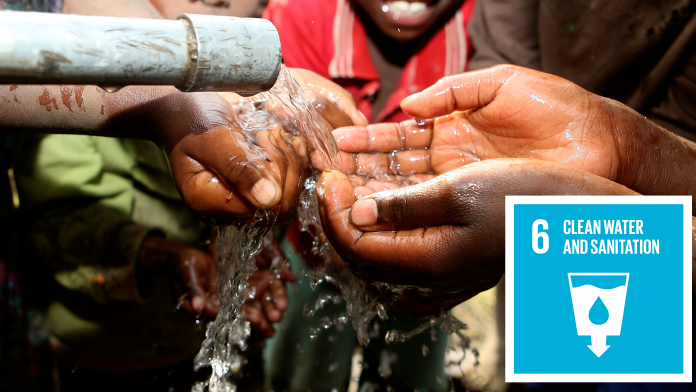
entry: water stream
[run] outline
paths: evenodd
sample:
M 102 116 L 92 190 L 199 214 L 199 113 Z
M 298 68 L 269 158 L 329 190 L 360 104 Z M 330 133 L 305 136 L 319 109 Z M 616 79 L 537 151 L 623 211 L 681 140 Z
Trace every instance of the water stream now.
M 206 338 L 195 360 L 195 370 L 208 366 L 213 369 L 209 381 L 194 386 L 193 392 L 236 392 L 235 380 L 244 364 L 244 355 L 251 329 L 241 310 L 245 300 L 250 296 L 248 279 L 257 269 L 254 257 L 263 247 L 265 238 L 276 221 L 276 213 L 272 211 L 258 211 L 252 219 L 245 223 L 220 227 L 217 242 L 220 306 L 217 318 L 207 326 Z M 345 311 L 330 318 L 321 319 L 315 329 L 307 333 L 315 337 L 324 330 L 350 322 L 357 332 L 359 342 L 364 346 L 370 342 L 369 328 L 375 317 L 383 320 L 387 318 L 385 306 L 399 299 L 408 288 L 385 284 L 370 284 L 356 277 L 346 268 L 339 267 L 334 251 L 321 230 L 316 191 L 316 180 L 319 174 L 316 170 L 305 180 L 298 207 L 298 213 L 302 229 L 315 233 L 312 252 L 323 257 L 326 263 L 308 273 L 313 288 L 320 284 L 331 284 L 338 288 L 340 295 L 325 294 L 314 304 L 307 304 L 305 314 L 311 315 L 329 302 L 336 303 L 345 302 Z M 330 130 L 317 113 L 287 69 L 283 68 L 276 84 L 270 91 L 247 98 L 240 98 L 237 103 L 241 127 L 252 137 L 258 132 L 280 126 L 287 132 L 305 139 L 308 151 L 313 152 L 312 161 L 322 160 L 322 167 L 341 170 L 340 156 Z M 411 332 L 387 331 L 385 338 L 388 343 L 405 341 L 416 334 L 438 326 L 446 332 L 460 335 L 464 346 L 468 347 L 469 340 L 459 332 L 466 326 L 444 311 L 439 316 L 426 321 L 422 326 Z

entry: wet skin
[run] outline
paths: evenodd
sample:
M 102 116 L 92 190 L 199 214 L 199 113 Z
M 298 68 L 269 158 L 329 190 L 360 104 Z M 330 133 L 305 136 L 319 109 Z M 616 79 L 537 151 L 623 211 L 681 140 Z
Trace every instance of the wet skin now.
M 596 195 L 638 195 L 629 189 L 612 181 L 563 165 L 544 161 L 524 159 L 493 159 L 467 165 L 419 184 L 395 190 L 379 192 L 362 199 L 361 203 L 371 201 L 371 210 L 378 213 L 370 220 L 363 217 L 357 223 L 354 214 L 357 207 L 351 182 L 344 174 L 334 171 L 325 173 L 321 179 L 320 202 L 325 232 L 340 255 L 356 275 L 367 280 L 420 286 L 434 290 L 430 295 L 413 295 L 424 309 L 430 306 L 449 308 L 497 284 L 504 271 L 504 229 L 505 195 L 555 195 L 559 194 Z
M 622 104 L 593 94 L 562 78 L 514 66 L 499 66 L 444 78 L 435 85 L 402 101 L 402 110 L 416 118 L 429 119 L 421 126 L 414 120 L 396 124 L 378 124 L 365 127 L 349 127 L 333 131 L 349 174 L 360 174 L 357 184 L 383 179 L 370 185 L 373 191 L 394 188 L 389 182 L 419 182 L 469 163 L 492 158 L 531 158 L 562 163 L 622 184 L 642 194 L 696 194 L 696 184 L 683 180 L 696 170 L 696 144 L 674 135 Z M 373 178 L 367 175 L 366 166 L 375 166 Z
M 179 299 L 180 308 L 196 317 L 215 318 L 219 309 L 217 260 L 215 250 L 215 240 L 206 251 L 178 242 L 158 237 L 147 237 L 141 246 L 136 265 L 139 291 L 143 294 L 149 293 L 151 279 L 156 276 L 167 276 L 171 278 L 173 288 Z M 256 258 L 258 270 L 249 278 L 249 287 L 254 287 L 257 293 L 254 299 L 248 299 L 242 308 L 252 327 L 260 332 L 266 337 L 271 337 L 276 332 L 271 324 L 282 320 L 282 314 L 288 307 L 287 293 L 285 284 L 296 280 L 294 273 L 289 269 L 285 258 L 277 246 L 271 246 L 264 249 Z M 273 260 L 278 260 L 274 266 Z
M 504 195 L 561 194 L 695 194 L 693 181 L 688 181 L 696 163 L 694 144 L 673 135 L 621 104 L 589 93 L 564 79 L 516 67 L 503 66 L 445 78 L 429 89 L 402 102 L 403 111 L 417 118 L 446 117 L 427 121 L 421 126 L 414 122 L 339 129 L 334 132 L 351 178 L 334 173 L 323 176 L 323 223 L 333 244 L 352 270 L 366 279 L 428 287 L 437 291 L 429 300 L 449 306 L 448 301 L 463 300 L 495 284 L 503 272 Z M 401 189 L 372 193 L 410 183 L 416 184 Z M 361 200 L 354 204 L 353 185 Z
M 182 93 L 170 86 L 127 86 L 115 93 L 107 93 L 95 86 L 55 85 L 0 85 L 0 100 L 3 104 L 0 129 L 7 132 L 87 134 L 152 140 L 164 147 L 168 155 L 174 180 L 188 208 L 209 223 L 223 223 L 252 216 L 258 208 L 278 211 L 280 219 L 293 216 L 303 178 L 307 174 L 308 160 L 306 147 L 300 138 L 292 136 L 279 127 L 256 135 L 247 135 L 241 128 L 229 93 Z M 293 70 L 318 111 L 332 127 L 367 123 L 357 110 L 353 98 L 336 84 L 309 71 Z

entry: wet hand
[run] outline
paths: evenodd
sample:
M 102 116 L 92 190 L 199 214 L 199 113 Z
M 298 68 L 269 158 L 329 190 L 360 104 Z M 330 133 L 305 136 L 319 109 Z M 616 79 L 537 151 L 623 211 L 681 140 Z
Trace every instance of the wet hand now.
M 394 190 L 375 193 L 356 201 L 350 179 L 337 171 L 325 173 L 320 180 L 319 199 L 325 232 L 337 251 L 356 275 L 367 280 L 418 286 L 434 290 L 428 295 L 420 295 L 426 303 L 436 303 L 447 308 L 495 285 L 504 271 L 504 195 L 555 194 L 636 194 L 625 187 L 597 176 L 563 165 L 536 160 L 500 159 L 469 164 L 422 183 Z
M 252 134 L 243 130 L 232 104 L 226 99 L 231 94 L 217 93 L 180 93 L 169 95 L 157 101 L 155 111 L 158 133 L 157 141 L 164 146 L 169 156 L 172 173 L 178 188 L 188 208 L 208 222 L 220 224 L 233 220 L 243 219 L 252 215 L 260 208 L 266 210 L 277 209 L 281 217 L 294 213 L 296 204 L 308 165 L 308 158 L 301 139 L 286 132 L 279 126 Z
M 294 78 L 303 90 L 314 107 L 327 125 L 333 129 L 341 127 L 354 125 L 359 126 L 364 126 L 369 123 L 365 117 L 357 108 L 356 102 L 354 98 L 350 93 L 334 82 L 314 72 L 307 70 L 295 68 L 291 68 L 290 70 Z
M 276 244 L 271 244 L 263 249 L 256 257 L 258 269 L 249 279 L 250 292 L 254 293 L 246 301 L 243 307 L 243 312 L 253 328 L 257 329 L 267 338 L 273 337 L 275 330 L 272 324 L 282 321 L 283 312 L 287 309 L 289 304 L 287 296 L 286 283 L 296 281 L 296 276 L 289 267 L 286 259 Z
M 375 167 L 378 174 L 388 174 L 381 182 L 418 182 L 421 175 L 443 173 L 466 164 L 492 158 L 532 158 L 561 163 L 613 180 L 619 177 L 620 139 L 626 136 L 621 132 L 630 122 L 625 118 L 635 116 L 644 121 L 638 114 L 615 102 L 595 95 L 562 78 L 518 67 L 502 66 L 443 78 L 431 87 L 402 101 L 402 110 L 415 118 L 430 119 L 420 123 L 413 120 L 397 124 L 378 124 L 365 127 L 353 127 L 336 130 L 334 134 L 340 149 L 344 151 L 344 160 L 350 171 L 364 175 L 368 168 Z

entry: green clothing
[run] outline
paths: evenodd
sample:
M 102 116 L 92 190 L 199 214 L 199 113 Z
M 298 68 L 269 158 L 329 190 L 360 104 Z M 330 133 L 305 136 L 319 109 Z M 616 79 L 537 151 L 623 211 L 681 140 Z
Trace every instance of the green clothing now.
M 308 278 L 301 278 L 299 282 L 287 284 L 289 306 L 281 322 L 275 325 L 276 335 L 267 341 L 264 357 L 267 390 L 295 392 L 313 391 L 317 392 L 346 391 L 349 383 L 353 351 L 358 346 L 357 333 L 350 324 L 341 329 L 334 327 L 319 333 L 315 339 L 310 339 L 310 330 L 318 326 L 322 317 L 331 317 L 345 311 L 345 304 L 328 303 L 312 317 L 304 317 L 304 306 L 313 306 L 321 293 L 332 289 L 324 284 L 318 286 L 316 290 L 311 289 Z M 385 391 L 389 385 L 396 391 L 408 391 L 437 392 L 450 390 L 450 381 L 445 372 L 445 354 L 447 347 L 448 336 L 438 328 L 435 342 L 429 330 L 404 343 L 389 345 L 381 338 L 374 336 L 363 352 L 363 365 L 360 384 L 368 390 Z M 385 322 L 380 322 L 381 337 L 391 328 L 409 332 L 426 321 L 414 319 L 392 309 L 388 311 L 389 319 Z M 294 271 L 302 271 L 306 265 L 287 238 L 282 241 L 281 246 Z M 389 357 L 391 375 L 384 378 L 379 375 L 382 355 Z M 375 389 L 366 388 L 369 382 Z
M 55 351 L 71 361 L 90 368 L 140 369 L 168 366 L 196 353 L 205 334 L 191 317 L 176 310 L 176 300 L 166 279 L 155 279 L 149 293 L 140 292 L 136 280 L 135 262 L 143 239 L 149 235 L 166 235 L 170 239 L 193 245 L 200 241 L 204 226 L 186 210 L 173 182 L 165 156 L 155 144 L 146 141 L 69 135 L 45 135 L 27 142 L 15 168 L 16 177 L 22 208 L 28 219 L 26 245 L 43 269 L 51 273 L 57 285 L 48 312 L 48 322 Z

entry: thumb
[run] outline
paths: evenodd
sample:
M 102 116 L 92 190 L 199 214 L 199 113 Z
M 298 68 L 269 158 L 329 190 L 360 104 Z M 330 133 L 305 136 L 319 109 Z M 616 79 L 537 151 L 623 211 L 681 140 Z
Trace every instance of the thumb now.
M 358 201 L 352 206 L 349 216 L 351 223 L 365 231 L 383 231 L 408 230 L 417 228 L 453 224 L 457 224 L 457 218 L 460 214 L 455 195 L 456 190 L 452 180 L 449 175 L 445 174 L 422 183 L 394 190 L 378 192 L 368 196 Z
M 350 209 L 355 201 L 352 184 L 346 175 L 336 170 L 323 172 L 318 182 L 317 192 L 323 229 L 328 238 L 334 245 L 340 248 L 342 244 L 349 244 L 361 235 L 360 231 L 350 223 L 349 216 Z
M 494 100 L 498 92 L 513 75 L 523 70 L 523 68 L 509 65 L 502 65 L 481 70 L 454 75 L 442 78 L 437 83 L 421 92 L 405 98 L 401 103 L 401 108 L 406 114 L 415 118 L 432 118 L 449 114 L 456 110 L 461 111 L 483 107 Z

